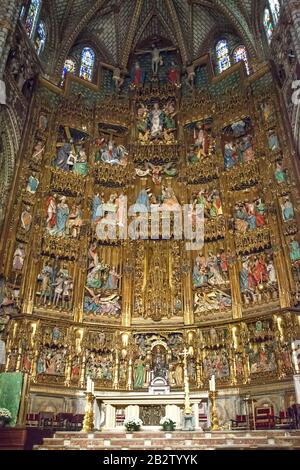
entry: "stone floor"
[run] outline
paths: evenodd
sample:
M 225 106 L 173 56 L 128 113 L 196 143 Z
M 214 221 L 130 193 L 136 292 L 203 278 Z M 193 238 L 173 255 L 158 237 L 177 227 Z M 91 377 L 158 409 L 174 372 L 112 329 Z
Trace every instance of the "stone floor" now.
M 119 431 L 99 431 L 89 434 L 78 432 L 57 432 L 53 438 L 45 438 L 42 445 L 35 447 L 35 450 L 152 450 L 213 450 L 221 449 L 252 450 L 266 449 L 271 450 L 279 449 L 300 450 L 300 431 L 292 431 L 288 430 L 276 431 L 237 431 L 201 432 L 197 431 L 191 432 L 175 431 L 177 432 L 168 433 L 161 431 L 153 432 L 147 432 L 142 431 L 129 434 Z

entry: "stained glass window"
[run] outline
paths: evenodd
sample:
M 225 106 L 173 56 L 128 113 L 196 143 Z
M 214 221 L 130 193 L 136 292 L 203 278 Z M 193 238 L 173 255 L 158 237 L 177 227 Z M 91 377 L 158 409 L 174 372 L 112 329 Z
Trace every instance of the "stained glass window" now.
M 218 42 L 216 46 L 216 52 L 218 69 L 219 73 L 221 73 L 230 67 L 231 65 L 229 53 L 229 49 L 227 40 L 223 39 Z
M 64 66 L 62 76 L 62 84 L 63 84 L 65 79 L 66 73 L 68 73 L 75 74 L 76 70 L 75 62 L 71 59 L 67 58 L 64 64 Z
M 25 12 L 26 9 L 24 5 L 21 7 L 20 15 L 19 16 L 20 20 L 24 20 L 23 19 Z
M 242 61 L 244 61 L 246 68 L 248 76 L 250 72 L 249 67 L 248 57 L 247 52 L 245 46 L 241 45 L 236 48 L 233 53 L 233 58 L 235 63 Z
M 25 22 L 25 28 L 27 33 L 30 38 L 33 38 L 35 33 L 36 28 L 39 15 L 41 7 L 41 0 L 31 0 L 30 6 L 28 12 Z
M 45 45 L 46 39 L 46 35 L 45 26 L 43 22 L 40 22 L 37 28 L 37 31 L 35 41 L 35 48 L 36 46 L 37 54 L 39 55 L 43 52 Z
M 269 3 L 273 19 L 274 23 L 277 24 L 280 14 L 280 5 L 279 0 L 269 0 Z
M 80 75 L 80 79 L 81 78 L 92 82 L 95 59 L 95 54 L 94 52 L 91 48 L 87 47 L 83 49 L 81 57 Z
M 273 34 L 274 28 L 273 23 L 271 17 L 270 11 L 267 7 L 264 11 L 264 17 L 263 21 L 265 30 L 267 36 L 268 42 L 270 42 Z

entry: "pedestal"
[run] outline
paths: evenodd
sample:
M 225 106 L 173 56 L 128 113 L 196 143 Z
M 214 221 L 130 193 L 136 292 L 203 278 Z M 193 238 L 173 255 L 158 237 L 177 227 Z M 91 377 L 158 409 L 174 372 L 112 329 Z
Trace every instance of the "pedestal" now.
M 182 430 L 185 431 L 194 431 L 195 429 L 195 422 L 194 415 L 192 414 L 183 414 L 182 421 Z

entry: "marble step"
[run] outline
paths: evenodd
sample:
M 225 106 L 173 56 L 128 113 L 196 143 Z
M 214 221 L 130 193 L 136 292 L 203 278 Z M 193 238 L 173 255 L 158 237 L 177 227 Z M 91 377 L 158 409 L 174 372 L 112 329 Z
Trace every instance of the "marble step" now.
M 140 446 L 133 447 L 128 445 L 126 446 L 102 447 L 100 448 L 95 447 L 91 448 L 76 446 L 68 448 L 63 447 L 59 446 L 39 446 L 34 450 L 57 451 L 95 450 L 108 451 L 120 451 L 124 450 L 143 451 L 158 451 L 162 450 L 166 451 L 168 450 L 185 451 L 187 450 L 185 446 L 178 446 L 174 447 L 166 446 L 157 446 L 149 448 L 150 447 Z M 230 446 L 226 445 L 202 445 L 200 446 L 193 446 L 188 449 L 189 451 L 210 450 L 278 450 L 276 449 L 285 450 L 300 450 L 300 445 L 296 446 L 289 446 L 285 445 L 279 446 L 255 445 L 250 446 L 245 445 L 241 446 L 241 445 Z
M 272 435 L 274 437 L 300 436 L 300 431 L 259 431 L 243 432 L 239 431 L 217 432 L 200 432 L 196 431 L 192 432 L 170 432 L 152 431 L 146 432 L 142 431 L 131 433 L 108 431 L 104 431 L 91 433 L 75 432 L 56 432 L 54 437 L 59 438 L 70 439 L 74 437 L 79 438 L 94 438 L 106 439 L 123 438 L 130 434 L 131 434 L 133 438 L 137 438 L 148 439 L 162 437 L 175 438 L 191 439 L 198 438 L 210 438 L 217 436 L 220 438 L 255 437 L 264 436 L 265 438 L 267 432 L 268 436 Z
M 190 449 L 194 447 L 211 446 L 240 446 L 265 446 L 276 447 L 289 446 L 293 447 L 300 446 L 300 439 L 296 440 L 276 440 L 262 439 L 258 440 L 252 439 L 246 440 L 248 439 L 234 441 L 230 440 L 225 441 L 219 439 L 205 440 L 183 441 L 179 439 L 170 441 L 164 440 L 133 440 L 127 441 L 129 440 L 117 439 L 119 440 L 105 441 L 79 441 L 67 443 L 65 442 L 44 442 L 43 446 L 50 447 L 59 447 L 68 448 L 68 449 L 77 447 L 82 448 L 90 448 L 101 449 L 105 448 L 114 449 L 119 447 L 130 446 L 130 448 L 135 449 L 141 446 L 148 449 L 152 448 L 165 447 L 177 448 L 181 447 L 186 449 Z
M 300 431 L 270 431 L 224 432 L 182 432 L 180 431 L 169 433 L 158 431 L 145 432 L 143 431 L 130 434 L 123 432 L 104 431 L 102 432 L 95 432 L 90 434 L 78 432 L 57 432 L 53 438 L 45 438 L 42 445 L 34 447 L 37 450 L 108 450 L 124 450 L 128 449 L 137 450 L 168 450 L 237 449 L 300 449 Z

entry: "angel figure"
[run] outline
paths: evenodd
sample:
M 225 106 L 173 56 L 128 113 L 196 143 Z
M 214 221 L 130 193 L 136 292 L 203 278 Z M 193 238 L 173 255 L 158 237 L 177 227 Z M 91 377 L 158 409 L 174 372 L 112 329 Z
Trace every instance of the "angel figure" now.
M 122 76 L 122 72 L 120 68 L 118 67 L 114 68 L 113 69 L 113 76 L 112 78 L 114 82 L 115 86 L 116 92 L 119 93 L 122 86 L 124 82 L 124 77 Z
M 149 169 L 150 168 L 152 176 L 152 180 L 155 185 L 160 185 L 162 180 L 162 176 L 163 166 L 159 165 L 154 165 L 149 162 L 148 165 Z
M 105 63 L 101 62 L 101 66 L 102 66 L 107 69 L 112 71 L 113 74 L 112 79 L 114 83 L 115 89 L 116 92 L 119 93 L 121 88 L 124 83 L 124 72 L 118 67 Z
M 141 177 L 146 177 L 151 174 L 150 168 L 149 167 L 146 162 L 144 168 L 135 168 L 135 171 L 137 176 L 143 178 Z
M 172 162 L 170 162 L 164 165 L 155 165 L 149 162 L 146 162 L 143 168 L 136 168 L 135 171 L 137 176 L 142 177 L 146 177 L 150 175 L 151 175 L 153 183 L 156 185 L 160 185 L 162 181 L 163 174 L 170 177 L 171 176 L 175 176 L 177 172 L 176 167 L 175 169 Z
M 194 89 L 195 83 L 195 76 L 196 78 L 195 68 L 194 64 L 192 64 L 187 66 L 186 65 L 186 69 L 187 77 L 186 76 L 187 83 L 192 90 Z

